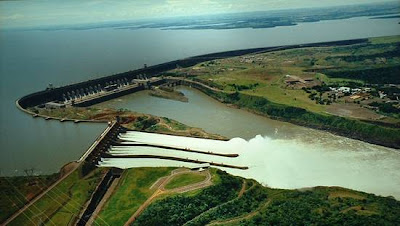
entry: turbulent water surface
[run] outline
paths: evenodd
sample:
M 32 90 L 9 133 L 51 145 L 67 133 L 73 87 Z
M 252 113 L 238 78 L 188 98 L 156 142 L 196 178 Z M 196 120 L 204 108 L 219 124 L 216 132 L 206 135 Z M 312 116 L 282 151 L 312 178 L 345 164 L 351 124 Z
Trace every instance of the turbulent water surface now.
M 230 158 L 189 153 L 149 147 L 114 147 L 111 153 L 117 154 L 149 154 L 179 157 L 230 164 L 241 166 L 248 166 L 249 170 L 223 169 L 233 174 L 255 179 L 263 184 L 278 188 L 299 188 L 317 186 L 340 186 L 386 196 L 391 195 L 400 200 L 400 153 L 396 150 L 334 135 L 327 132 L 306 128 L 257 116 L 243 110 L 230 108 L 194 89 L 180 86 L 179 90 L 183 92 L 189 99 L 188 103 L 152 97 L 145 91 L 137 93 L 103 103 L 100 105 L 118 108 L 122 106 L 129 109 L 172 118 L 193 126 L 200 126 L 206 130 L 224 135 L 232 139 L 227 142 L 140 133 L 133 133 L 121 136 L 126 142 L 137 141 L 152 144 L 160 144 L 213 152 L 239 154 L 239 158 Z M 149 159 L 118 159 L 105 159 L 102 166 L 115 166 L 123 168 L 149 166 L 193 166 L 193 164 L 167 160 Z
M 264 29 L 198 30 L 171 30 L 149 29 L 127 30 L 110 29 L 37 31 L 33 30 L 19 31 L 10 31 L 0 30 L 0 100 L 2 104 L 0 111 L 0 170 L 3 175 L 19 175 L 25 168 L 34 168 L 37 173 L 55 173 L 64 163 L 77 159 L 82 154 L 104 127 L 104 125 L 94 125 L 53 122 L 33 118 L 15 108 L 15 100 L 32 92 L 43 90 L 50 83 L 57 86 L 140 68 L 145 64 L 151 65 L 196 55 L 221 51 L 259 47 L 361 38 L 400 34 L 399 18 L 371 20 L 365 17 L 351 19 L 304 23 L 295 26 Z M 240 137 L 249 139 L 258 134 L 265 136 L 297 139 L 304 129 L 299 127 L 293 128 L 288 124 L 270 120 L 267 124 L 264 119 L 257 116 L 244 116 L 230 108 L 214 109 L 204 112 L 204 107 L 193 106 L 186 111 L 180 104 L 181 109 L 173 109 L 166 107 L 171 112 L 151 111 L 157 115 L 181 115 L 182 122 L 230 137 Z M 156 105 L 165 106 L 171 103 L 151 99 L 152 103 L 139 103 L 150 109 Z M 201 117 L 190 119 L 190 113 L 203 112 Z M 144 111 L 143 107 L 136 105 L 129 108 L 139 111 Z M 239 128 L 229 129 L 230 125 L 238 124 L 243 122 Z M 324 135 L 318 134 L 314 139 L 325 139 Z M 237 115 L 233 118 L 228 117 L 229 114 Z M 185 118 L 180 112 L 186 112 Z

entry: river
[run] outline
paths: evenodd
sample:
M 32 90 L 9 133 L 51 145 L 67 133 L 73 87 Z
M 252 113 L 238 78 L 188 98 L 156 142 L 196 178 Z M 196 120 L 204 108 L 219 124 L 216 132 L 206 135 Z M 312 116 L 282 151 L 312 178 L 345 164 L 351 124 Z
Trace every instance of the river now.
M 318 186 L 339 186 L 387 196 L 391 195 L 400 200 L 400 152 L 394 149 L 388 148 L 334 135 L 327 132 L 303 127 L 262 117 L 240 109 L 231 108 L 192 88 L 186 87 L 178 87 L 179 91 L 183 92 L 190 101 L 186 103 L 150 96 L 147 91 L 143 91 L 102 103 L 96 106 L 119 108 L 123 108 L 170 118 L 177 120 L 191 126 L 200 127 L 210 132 L 219 134 L 232 138 L 229 142 L 225 143 L 218 150 L 216 144 L 206 145 L 207 141 L 203 141 L 197 145 L 205 144 L 198 150 L 208 150 L 210 146 L 214 152 L 236 153 L 241 155 L 236 159 L 229 159 L 213 156 L 206 157 L 199 155 L 191 158 L 206 161 L 222 162 L 242 166 L 248 166 L 249 170 L 223 169 L 235 175 L 252 178 L 266 185 L 277 188 L 298 188 Z M 115 159 L 104 163 L 109 166 L 127 167 L 148 166 L 190 166 L 190 164 L 165 160 L 121 159 Z M 178 137 L 174 143 L 196 150 L 194 141 L 186 141 Z M 142 137 L 153 143 L 165 144 L 166 140 L 147 134 L 150 138 Z M 192 156 L 185 153 L 173 153 L 183 158 Z M 128 150 L 138 153 L 133 147 Z M 161 154 L 152 150 L 152 154 Z
M 56 172 L 62 165 L 79 157 L 102 130 L 105 125 L 95 125 L 52 122 L 33 118 L 15 108 L 15 101 L 22 96 L 43 89 L 50 83 L 58 86 L 138 68 L 145 64 L 151 65 L 195 55 L 228 50 L 291 44 L 295 44 L 381 36 L 400 35 L 399 18 L 371 20 L 365 17 L 351 19 L 326 21 L 311 23 L 303 23 L 296 26 L 261 29 L 201 30 L 170 30 L 150 29 L 128 30 L 104 29 L 83 30 L 29 31 L 10 31 L 0 30 L 0 100 L 2 104 L 0 111 L 0 168 L 2 175 L 21 175 L 24 169 L 33 168 L 39 174 Z M 249 139 L 256 134 L 272 136 L 277 128 L 279 136 L 292 136 L 297 133 L 289 132 L 291 126 L 280 122 L 270 122 L 276 126 L 254 129 L 258 121 L 249 121 L 241 130 L 224 133 L 210 126 L 192 123 L 187 124 L 203 128 L 210 132 L 220 133 L 230 137 L 239 136 Z M 254 120 L 264 120 L 257 116 L 253 116 Z M 230 121 L 231 125 L 238 121 Z M 345 142 L 346 138 L 339 138 Z M 288 132 L 284 133 L 287 126 Z

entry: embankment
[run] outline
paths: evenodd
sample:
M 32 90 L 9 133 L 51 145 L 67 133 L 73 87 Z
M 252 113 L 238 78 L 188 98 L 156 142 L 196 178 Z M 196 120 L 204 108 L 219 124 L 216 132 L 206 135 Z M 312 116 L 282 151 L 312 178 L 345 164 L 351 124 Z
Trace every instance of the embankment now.
M 217 166 L 221 167 L 238 169 L 245 170 L 249 168 L 246 166 L 240 166 L 232 165 L 221 163 L 210 162 L 192 159 L 167 156 L 155 155 L 116 155 L 116 156 L 106 153 L 102 154 L 103 158 L 148 158 L 159 159 L 172 160 L 176 161 L 192 163 L 205 164 L 209 164 L 213 166 Z
M 191 86 L 224 103 L 230 103 L 249 110 L 255 113 L 267 116 L 274 119 L 285 121 L 299 125 L 328 131 L 338 135 L 344 136 L 376 144 L 394 148 L 400 148 L 400 129 L 383 126 L 336 116 L 326 115 L 310 112 L 300 108 L 288 106 L 271 102 L 265 98 L 241 93 L 230 93 L 222 92 L 216 89 L 197 82 L 189 81 Z M 167 71 L 179 67 L 189 67 L 201 62 L 217 59 L 233 57 L 248 54 L 277 51 L 281 50 L 298 48 L 332 46 L 360 44 L 368 41 L 368 39 L 351 40 L 294 45 L 240 50 L 231 51 L 202 55 L 179 60 L 113 75 L 70 85 L 46 90 L 30 94 L 19 99 L 16 103 L 19 108 L 25 112 L 35 116 L 36 114 L 28 109 L 52 101 L 62 101 L 66 93 L 74 91 L 74 93 L 84 94 L 97 87 L 105 87 L 109 84 L 120 84 L 121 81 L 126 82 L 144 75 L 148 78 L 158 76 Z M 143 85 L 138 87 L 121 92 L 117 92 L 106 97 L 92 99 L 83 105 L 87 106 L 134 92 L 144 89 Z M 153 85 L 158 85 L 167 81 L 164 79 L 160 79 Z M 69 120 L 69 119 L 57 119 L 61 121 Z M 47 116 L 37 115 L 38 116 L 46 117 Z
M 241 108 L 247 109 L 254 113 L 269 117 L 273 119 L 292 123 L 298 125 L 330 132 L 334 134 L 375 144 L 393 148 L 400 149 L 400 129 L 398 128 L 384 126 L 346 118 L 338 116 L 326 115 L 311 112 L 301 108 L 274 103 L 263 97 L 246 94 L 238 92 L 225 92 L 198 82 L 185 79 L 186 80 L 181 80 L 181 84 L 195 88 L 223 103 L 233 104 Z M 177 79 L 169 78 L 175 80 Z
M 317 47 L 337 45 L 350 45 L 364 43 L 368 41 L 368 39 L 356 39 L 352 40 L 347 40 L 328 42 L 294 45 L 270 47 L 249 49 L 229 51 L 202 55 L 187 58 L 147 67 L 122 73 L 116 74 L 65 86 L 48 89 L 27 95 L 17 100 L 17 105 L 21 110 L 25 109 L 25 112 L 33 115 L 36 114 L 27 110 L 29 108 L 53 101 L 64 101 L 65 97 L 72 93 L 79 95 L 84 95 L 108 86 L 110 84 L 115 84 L 128 83 L 134 79 L 144 76 L 148 78 L 158 76 L 162 73 L 179 67 L 187 67 L 195 65 L 202 62 L 217 59 L 233 57 L 248 54 L 265 52 L 269 52 L 288 49 L 310 47 Z M 128 90 L 124 92 L 120 92 L 97 99 L 99 100 L 93 99 L 84 105 L 86 106 L 114 98 L 134 92 L 144 88 L 141 86 L 136 88 Z M 163 81 L 159 81 L 156 85 L 160 85 Z

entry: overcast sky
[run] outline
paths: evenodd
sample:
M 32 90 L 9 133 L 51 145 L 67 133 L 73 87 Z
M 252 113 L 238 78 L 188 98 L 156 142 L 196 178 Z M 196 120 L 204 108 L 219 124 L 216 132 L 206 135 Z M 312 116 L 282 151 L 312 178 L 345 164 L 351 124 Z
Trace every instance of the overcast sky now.
M 145 0 L 123 1 L 99 0 L 89 0 L 85 1 L 81 0 L 45 0 L 39 1 L 28 0 L 26 1 L 0 1 L 0 27 L 38 26 L 46 25 L 71 24 L 109 21 L 124 20 L 132 20 L 152 18 L 156 18 L 224 13 L 239 12 L 258 11 L 295 8 L 324 7 L 342 5 L 394 1 L 392 0 Z

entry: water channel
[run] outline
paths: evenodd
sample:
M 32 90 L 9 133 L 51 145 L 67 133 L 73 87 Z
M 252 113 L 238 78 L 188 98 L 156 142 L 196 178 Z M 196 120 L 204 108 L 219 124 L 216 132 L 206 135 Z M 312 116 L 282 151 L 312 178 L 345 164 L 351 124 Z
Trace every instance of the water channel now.
M 306 128 L 256 115 L 241 109 L 232 108 L 215 100 L 195 89 L 181 86 L 177 88 L 190 99 L 187 103 L 150 96 L 146 90 L 99 104 L 98 107 L 124 108 L 140 112 L 171 118 L 195 127 L 200 127 L 209 132 L 217 133 L 232 139 L 224 144 L 220 152 L 241 154 L 238 159 L 229 159 L 213 156 L 207 157 L 209 161 L 220 162 L 244 166 L 248 166 L 250 170 L 224 169 L 232 174 L 252 178 L 266 185 L 279 188 L 299 188 L 317 186 L 340 186 L 387 196 L 391 195 L 400 199 L 400 152 L 394 149 L 388 148 L 334 135 L 324 131 Z M 191 164 L 163 160 L 123 159 L 107 160 L 105 165 L 122 167 L 157 166 L 191 166 Z M 175 144 L 193 146 L 194 141 L 177 138 L 170 144 Z M 150 142 L 169 142 L 164 139 L 149 135 L 140 139 Z M 187 157 L 186 153 L 174 153 L 174 156 Z M 139 151 L 132 147 L 131 152 Z M 214 143 L 209 147 L 216 147 Z M 203 149 L 208 149 L 204 145 Z
M 105 125 L 98 125 L 64 123 L 35 119 L 16 108 L 15 101 L 24 95 L 44 89 L 49 83 L 58 86 L 130 70 L 141 67 L 145 64 L 151 65 L 196 55 L 214 52 L 248 48 L 360 38 L 400 34 L 399 18 L 370 20 L 367 16 L 342 20 L 323 21 L 312 23 L 303 23 L 296 26 L 259 29 L 205 30 L 171 30 L 149 29 L 130 30 L 106 29 L 80 30 L 30 30 L 14 31 L 0 30 L 0 100 L 2 104 L 0 111 L 0 169 L 2 175 L 21 175 L 24 169 L 34 168 L 36 173 L 41 174 L 57 172 L 62 165 L 79 157 L 102 130 Z M 179 111 L 188 111 L 180 117 L 182 122 L 230 137 L 239 136 L 248 139 L 260 134 L 275 138 L 282 138 L 318 140 L 329 145 L 330 135 L 309 136 L 309 130 L 278 122 L 260 123 L 265 120 L 257 116 L 252 116 L 253 120 L 245 120 L 238 112 L 236 118 L 226 117 L 237 110 L 226 108 L 221 112 L 206 111 L 202 108 L 193 106 Z M 130 108 L 143 112 L 146 108 L 155 110 L 155 105 L 165 106 L 171 103 L 152 99 L 155 103 L 139 102 Z M 214 120 L 206 121 L 211 117 L 225 125 L 241 123 L 240 130 L 216 125 Z M 364 146 L 368 149 L 378 147 L 349 142 L 349 145 Z M 347 148 L 348 139 L 340 138 L 343 149 Z M 150 111 L 154 114 L 168 116 L 167 112 Z M 194 112 L 203 112 L 200 117 L 191 116 Z M 170 111 L 169 115 L 178 114 Z M 172 109 L 164 106 L 164 110 Z M 275 135 L 275 128 L 279 129 Z

